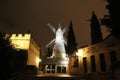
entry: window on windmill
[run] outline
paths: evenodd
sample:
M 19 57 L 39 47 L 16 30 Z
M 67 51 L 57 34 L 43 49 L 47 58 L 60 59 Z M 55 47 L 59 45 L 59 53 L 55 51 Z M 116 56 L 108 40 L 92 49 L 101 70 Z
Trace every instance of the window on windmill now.
M 78 67 L 78 57 L 76 57 L 75 56 L 74 61 L 72 66 L 75 68 Z

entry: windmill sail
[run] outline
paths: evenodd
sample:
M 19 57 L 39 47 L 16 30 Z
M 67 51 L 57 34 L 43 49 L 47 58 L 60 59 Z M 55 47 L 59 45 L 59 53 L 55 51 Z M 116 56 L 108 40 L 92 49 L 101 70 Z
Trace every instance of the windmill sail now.
M 54 33 L 56 32 L 55 28 L 50 24 L 49 23 L 47 24 Z
M 53 45 L 55 41 L 55 40 L 54 38 L 51 42 L 46 45 L 46 47 L 49 47 Z
M 65 39 L 63 35 L 65 32 L 67 28 L 65 28 L 62 30 L 60 25 L 59 23 L 58 28 L 56 31 L 55 28 L 50 24 L 48 24 L 48 25 L 55 34 L 55 39 L 54 39 L 45 47 L 48 47 L 52 45 L 54 45 L 52 56 L 53 59 L 53 57 L 56 58 L 63 58 L 61 59 L 66 58 L 65 44 L 67 44 Z

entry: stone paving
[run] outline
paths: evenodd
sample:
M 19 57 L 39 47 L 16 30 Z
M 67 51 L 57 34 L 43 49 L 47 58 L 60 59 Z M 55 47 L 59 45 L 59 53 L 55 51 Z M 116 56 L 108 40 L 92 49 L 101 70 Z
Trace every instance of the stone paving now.
M 54 74 L 51 74 L 47 75 L 40 75 L 34 76 L 35 78 L 35 80 L 87 80 L 76 76 L 66 75 L 67 74 L 56 75 L 58 74 L 54 75 L 56 74 L 52 75 Z
M 45 74 L 43 75 L 19 75 L 18 78 L 17 76 L 15 80 L 87 80 L 81 77 L 75 76 L 64 74 Z

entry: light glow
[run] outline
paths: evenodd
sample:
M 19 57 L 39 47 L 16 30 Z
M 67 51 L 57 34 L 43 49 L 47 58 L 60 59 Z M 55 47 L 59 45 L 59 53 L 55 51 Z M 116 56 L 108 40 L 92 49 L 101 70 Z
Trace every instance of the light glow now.
M 29 49 L 30 40 L 30 36 L 32 35 L 28 34 L 25 34 L 24 36 L 21 34 L 15 35 L 17 34 L 12 34 L 11 38 L 10 36 L 11 44 L 13 44 L 14 47 L 18 49 L 22 49 L 26 50 Z
M 37 56 L 36 60 L 36 64 L 37 63 L 41 62 L 41 58 L 40 60 Z
M 83 54 L 83 50 L 81 49 L 80 48 L 76 54 L 77 56 L 81 56 L 82 58 Z
M 65 45 L 66 41 L 64 39 L 63 35 L 66 30 L 66 28 L 62 29 L 61 28 L 60 23 L 57 30 L 52 26 L 50 24 L 48 25 L 52 30 L 53 32 L 56 31 L 55 34 L 55 39 L 54 39 L 46 46 L 49 47 L 49 45 L 54 44 L 54 47 L 53 52 L 51 58 L 60 58 L 65 59 L 66 58 Z
M 64 65 L 67 65 L 68 64 L 68 60 L 64 60 L 66 61 L 62 61 L 63 66 Z

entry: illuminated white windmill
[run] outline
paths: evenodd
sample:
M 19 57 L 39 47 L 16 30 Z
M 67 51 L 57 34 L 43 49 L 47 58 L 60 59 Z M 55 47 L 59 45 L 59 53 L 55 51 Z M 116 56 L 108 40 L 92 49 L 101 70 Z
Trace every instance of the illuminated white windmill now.
M 61 29 L 61 27 L 59 23 L 57 31 L 51 24 L 48 24 L 48 25 L 54 33 L 55 34 L 55 38 L 45 47 L 48 47 L 52 45 L 54 45 L 52 55 L 50 58 L 55 58 L 66 59 L 67 57 L 65 49 L 65 43 L 67 45 L 65 38 L 64 39 L 63 35 L 65 32 L 67 28 L 66 26 L 64 29 Z

